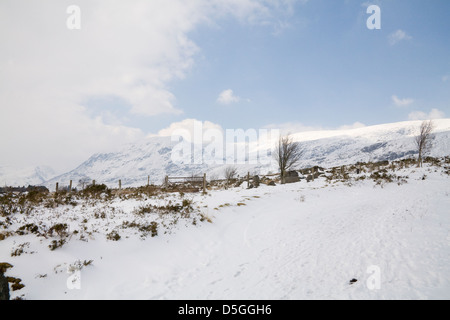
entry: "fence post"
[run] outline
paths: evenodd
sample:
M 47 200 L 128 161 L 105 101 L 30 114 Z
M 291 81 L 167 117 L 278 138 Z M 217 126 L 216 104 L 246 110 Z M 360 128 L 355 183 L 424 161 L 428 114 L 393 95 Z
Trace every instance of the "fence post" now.
M 248 172 L 247 177 L 247 188 L 250 188 L 250 172 Z
M 119 190 L 123 189 L 122 188 L 122 183 L 120 179 L 119 181 Z
M 69 190 L 67 191 L 72 192 L 72 180 L 70 180 L 69 186 Z
M 312 170 L 312 180 L 314 183 L 315 180 L 315 176 L 314 178 L 315 172 L 315 167 L 313 167 Z
M 168 187 L 169 183 L 169 177 L 167 176 L 165 176 L 165 187 Z
M 203 193 L 206 193 L 206 173 L 204 173 L 203 178 Z
M 93 186 L 95 186 L 96 182 L 94 179 L 92 182 Z
M 55 190 L 57 194 L 59 187 L 59 183 L 57 182 L 56 181 L 56 185 Z
M 148 176 L 147 187 L 150 186 L 150 176 Z

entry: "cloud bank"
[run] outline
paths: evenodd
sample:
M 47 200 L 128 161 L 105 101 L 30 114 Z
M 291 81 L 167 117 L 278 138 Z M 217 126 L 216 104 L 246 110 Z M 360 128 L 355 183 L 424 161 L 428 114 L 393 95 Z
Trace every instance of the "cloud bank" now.
M 122 144 L 134 141 L 143 137 L 149 132 L 127 126 L 119 120 L 111 124 L 102 115 L 93 116 L 86 101 L 92 98 L 118 99 L 124 102 L 125 114 L 143 117 L 159 115 L 179 115 L 183 113 L 168 85 L 174 80 L 184 79 L 195 64 L 195 58 L 200 49 L 189 37 L 190 32 L 202 25 L 212 24 L 216 21 L 230 16 L 242 23 L 258 25 L 276 24 L 278 14 L 291 10 L 294 1 L 278 0 L 170 0 L 131 0 L 127 1 L 111 0 L 78 0 L 76 4 L 80 9 L 80 30 L 67 29 L 67 8 L 75 3 L 65 0 L 32 1 L 24 0 L 2 0 L 0 4 L 0 89 L 1 106 L 0 127 L 2 157 L 0 161 L 5 165 L 13 163 L 17 165 L 48 164 L 60 171 L 72 168 L 93 153 L 111 150 Z

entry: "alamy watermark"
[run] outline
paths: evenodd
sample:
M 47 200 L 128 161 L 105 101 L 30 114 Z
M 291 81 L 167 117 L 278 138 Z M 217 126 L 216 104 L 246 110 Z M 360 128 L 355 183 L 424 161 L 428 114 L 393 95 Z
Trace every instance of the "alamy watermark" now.
M 369 30 L 380 30 L 381 28 L 381 8 L 377 5 L 370 5 L 367 9 L 367 14 L 371 14 L 371 15 L 367 20 L 366 25 Z
M 186 165 L 193 164 L 204 164 L 213 165 L 232 164 L 269 165 L 273 162 L 272 151 L 274 146 L 274 142 L 278 141 L 280 134 L 280 130 L 276 129 L 229 129 L 223 130 L 215 128 L 210 128 L 204 129 L 202 121 L 194 121 L 193 125 L 191 130 L 181 128 L 173 131 L 171 137 L 171 142 L 176 143 L 171 152 L 171 159 L 173 163 Z
M 77 5 L 71 5 L 67 7 L 66 12 L 69 16 L 66 21 L 66 25 L 69 30 L 81 30 L 81 8 Z M 367 9 L 367 14 L 372 14 L 367 20 L 366 25 L 369 30 L 381 30 L 381 8 L 377 5 L 370 5 Z
M 67 7 L 66 12 L 69 16 L 66 21 L 66 25 L 69 30 L 80 30 L 81 28 L 81 10 L 79 6 L 75 5 L 69 5 L 71 6 Z
M 66 281 L 66 285 L 69 290 L 81 290 L 81 270 L 74 270 L 70 271 L 68 268 L 67 273 L 71 274 L 70 275 L 67 279 Z
M 380 290 L 381 288 L 381 268 L 378 266 L 374 265 L 367 267 L 366 273 L 370 274 L 366 282 L 366 285 L 369 290 Z

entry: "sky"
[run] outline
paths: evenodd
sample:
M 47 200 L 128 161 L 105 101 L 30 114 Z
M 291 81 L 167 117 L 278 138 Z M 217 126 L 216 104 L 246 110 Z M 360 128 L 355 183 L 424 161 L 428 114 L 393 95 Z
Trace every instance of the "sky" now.
M 40 0 L 0 0 L 0 166 L 50 166 L 58 172 L 70 171 L 94 153 L 115 151 L 120 146 L 156 135 L 168 135 L 172 129 L 188 126 L 196 119 L 210 126 L 229 129 L 276 128 L 291 132 L 359 127 L 401 121 L 450 117 L 450 2 L 446 0 L 379 0 L 367 1 L 345 0 Z M 366 10 L 371 4 L 379 7 L 380 16 Z M 368 29 L 368 20 L 379 23 L 380 29 Z

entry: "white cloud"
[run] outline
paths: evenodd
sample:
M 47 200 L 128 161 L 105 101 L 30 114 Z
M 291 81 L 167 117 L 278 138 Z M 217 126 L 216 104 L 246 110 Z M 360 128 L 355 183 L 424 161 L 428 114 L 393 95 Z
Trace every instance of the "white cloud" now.
M 427 120 L 440 119 L 445 118 L 445 114 L 444 112 L 437 109 L 432 109 L 428 114 L 424 112 L 420 111 L 416 111 L 412 112 L 408 115 L 408 119 L 411 120 Z
M 393 95 L 392 98 L 392 100 L 396 106 L 402 107 L 406 107 L 414 103 L 414 99 L 409 98 L 405 98 L 401 99 L 399 98 L 395 95 Z
M 449 75 L 445 75 L 442 77 L 442 81 L 445 82 L 447 82 L 449 80 L 450 76 Z
M 222 132 L 224 131 L 221 126 L 212 122 L 208 121 L 203 122 L 195 119 L 186 119 L 179 122 L 172 123 L 169 127 L 163 129 L 158 132 L 158 136 L 166 137 L 171 136 L 175 133 L 175 134 L 181 130 L 183 130 L 189 133 L 192 138 L 198 129 L 202 135 L 207 130 L 213 129 Z
M 234 95 L 234 94 L 233 90 L 230 89 L 222 91 L 217 99 L 217 101 L 218 103 L 226 105 L 239 102 L 242 99 L 239 97 Z
M 185 78 L 194 64 L 196 55 L 200 49 L 189 37 L 189 33 L 201 24 L 213 23 L 214 19 L 231 15 L 244 23 L 265 24 L 275 24 L 277 13 L 286 9 L 285 0 L 262 1 L 254 0 L 151 0 L 77 0 L 75 4 L 81 8 L 81 30 L 67 30 L 66 21 L 69 17 L 65 9 L 74 2 L 66 0 L 33 1 L 23 0 L 1 0 L 0 5 L 0 109 L 0 136 L 9 138 L 0 139 L 1 163 L 27 165 L 41 163 L 65 170 L 71 169 L 82 161 L 93 152 L 100 152 L 146 135 L 141 130 L 128 127 L 118 121 L 108 125 L 103 117 L 94 117 L 81 102 L 94 96 L 116 97 L 130 106 L 125 113 L 146 116 L 151 116 L 163 114 L 178 115 L 183 113 L 176 104 L 176 98 L 168 86 L 171 81 Z
M 340 130 L 348 130 L 362 128 L 366 126 L 366 125 L 360 122 L 356 122 L 350 125 L 343 125 L 336 128 L 325 128 L 321 126 L 308 126 L 298 122 L 286 122 L 288 123 L 274 124 L 270 124 L 263 127 L 266 129 L 279 129 L 282 134 L 293 134 L 303 132 L 319 131 Z
M 280 130 L 281 135 L 282 134 L 292 134 L 300 132 L 317 131 L 323 130 L 323 127 L 315 126 L 308 126 L 298 122 L 288 122 L 284 123 L 276 124 L 271 124 L 264 126 L 264 129 L 273 129 Z
M 338 130 L 349 130 L 362 128 L 366 127 L 366 125 L 360 122 L 356 122 L 351 125 L 344 125 L 339 127 Z
M 413 38 L 404 31 L 399 29 L 399 30 L 396 31 L 392 33 L 388 36 L 389 43 L 392 45 L 394 45 L 401 41 L 406 40 L 410 40 Z

